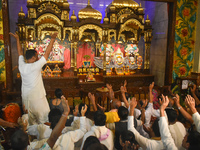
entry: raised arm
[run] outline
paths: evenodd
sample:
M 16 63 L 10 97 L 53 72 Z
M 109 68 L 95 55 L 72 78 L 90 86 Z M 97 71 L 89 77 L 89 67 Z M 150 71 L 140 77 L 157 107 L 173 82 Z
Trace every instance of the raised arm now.
M 198 98 L 195 93 L 196 89 L 196 83 L 195 85 L 194 83 L 193 88 L 191 88 L 191 92 L 193 97 L 194 97 L 196 105 L 199 105 L 200 103 L 200 102 Z
M 44 55 L 44 58 L 47 60 L 51 51 L 53 47 L 53 45 L 58 33 L 55 33 L 51 35 L 51 40 L 48 46 Z
M 93 93 L 92 95 L 89 91 L 88 96 L 90 100 L 93 105 L 94 112 L 95 111 L 97 111 L 97 107 L 95 101 L 95 97 Z
M 106 84 L 107 87 L 109 91 L 109 98 L 110 100 L 114 100 L 115 96 L 114 98 L 114 92 L 112 88 L 112 85 L 108 84 Z
M 69 105 L 68 104 L 68 100 L 66 100 L 66 99 L 63 95 L 61 98 L 63 107 L 64 109 L 64 111 L 59 121 L 53 130 L 48 140 L 47 141 L 48 144 L 52 149 L 56 141 L 60 135 L 62 131 L 65 126 L 66 120 L 67 122 L 67 117 L 70 111 Z
M 170 133 L 168 126 L 167 120 L 166 120 L 164 111 L 167 106 L 168 106 L 169 102 L 169 100 L 167 96 L 166 97 L 162 95 L 163 102 L 160 108 L 160 116 L 159 127 L 161 138 L 162 141 L 166 149 L 171 150 L 178 150 L 176 146 L 175 145 L 174 141 Z
M 200 116 L 195 107 L 195 102 L 194 98 L 193 98 L 189 95 L 188 94 L 185 100 L 186 106 L 187 104 L 190 108 L 192 113 L 192 118 L 194 121 L 197 131 L 200 133 Z
M 149 86 L 149 103 L 153 103 L 153 96 L 152 91 L 154 86 L 154 82 L 152 82 Z
M 120 90 L 122 95 L 122 99 L 124 102 L 126 107 L 129 108 L 129 104 L 127 100 L 125 95 L 126 89 L 124 86 L 121 86 Z
M 17 43 L 17 49 L 19 57 L 21 55 L 23 55 L 22 47 L 21 46 L 18 34 L 16 33 L 14 34 L 10 32 L 9 34 L 15 38 Z
M 184 117 L 185 118 L 192 123 L 193 123 L 193 120 L 191 115 L 183 108 L 182 107 L 180 104 L 180 99 L 178 94 L 176 94 L 176 97 L 174 99 L 176 105 L 179 110 Z
M 134 110 L 137 105 L 137 102 L 135 97 L 133 97 L 130 102 L 130 109 L 128 119 L 128 130 L 129 130 L 134 133 L 135 137 L 136 140 L 143 149 L 146 149 L 150 140 L 146 138 L 141 135 L 140 134 L 134 127 Z

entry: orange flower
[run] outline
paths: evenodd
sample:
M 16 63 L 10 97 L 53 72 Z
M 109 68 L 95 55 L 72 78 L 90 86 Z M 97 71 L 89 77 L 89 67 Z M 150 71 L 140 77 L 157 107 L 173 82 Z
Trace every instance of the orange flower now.
M 191 44 L 194 45 L 195 43 L 195 41 L 193 40 L 191 40 Z
M 186 68 L 185 67 L 181 67 L 180 69 L 179 67 L 180 74 L 183 75 L 186 73 Z
M 187 55 L 187 50 L 188 49 L 184 48 L 181 50 L 181 54 L 182 56 Z
M 188 30 L 186 29 L 184 29 L 181 31 L 183 36 L 184 37 L 188 35 Z
M 183 15 L 185 16 L 189 16 L 190 14 L 190 10 L 186 8 L 183 10 Z
M 177 19 L 176 21 L 176 25 L 178 25 L 179 21 Z

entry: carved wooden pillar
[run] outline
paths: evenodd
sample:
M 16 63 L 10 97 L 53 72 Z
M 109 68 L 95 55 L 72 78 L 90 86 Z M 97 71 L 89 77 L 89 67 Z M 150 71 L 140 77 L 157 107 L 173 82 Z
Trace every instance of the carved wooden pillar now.
M 79 43 L 75 42 L 74 43 L 74 49 L 73 47 L 74 53 L 74 74 L 77 75 L 77 44 Z
M 8 0 L 2 0 L 2 6 L 3 22 L 3 28 L 4 44 L 5 61 L 6 73 L 6 87 L 7 91 L 12 91 L 13 89 L 13 83 L 12 66 L 12 59 L 11 54 L 9 33 L 10 31 L 9 26 L 10 28 L 9 21 L 9 17 L 8 8 L 9 10 L 8 4 Z
M 74 66 L 74 55 L 73 44 L 75 43 L 71 43 L 71 48 L 70 52 L 71 56 L 71 68 L 75 67 Z
M 102 33 L 103 37 L 102 39 L 103 43 L 104 49 L 104 54 L 103 67 L 103 75 L 106 75 L 106 46 L 108 42 L 108 29 L 105 28 L 103 31 L 103 35 Z

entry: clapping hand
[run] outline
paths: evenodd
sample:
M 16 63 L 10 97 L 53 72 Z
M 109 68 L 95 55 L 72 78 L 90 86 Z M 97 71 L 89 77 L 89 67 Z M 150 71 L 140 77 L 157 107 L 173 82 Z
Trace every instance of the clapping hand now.
M 69 105 L 68 104 L 68 100 L 66 100 L 66 98 L 62 95 L 61 97 L 62 105 L 64 109 L 63 115 L 64 113 L 67 117 L 70 111 Z

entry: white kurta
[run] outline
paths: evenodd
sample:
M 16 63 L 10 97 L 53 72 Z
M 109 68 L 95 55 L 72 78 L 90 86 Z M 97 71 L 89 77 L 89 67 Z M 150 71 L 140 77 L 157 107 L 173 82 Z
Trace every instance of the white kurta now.
M 19 70 L 21 75 L 22 81 L 22 89 L 21 87 L 22 95 L 22 101 L 28 111 L 29 115 L 29 121 L 30 125 L 32 124 L 39 123 L 43 123 L 47 121 L 48 121 L 48 114 L 50 110 L 49 107 L 49 105 L 46 98 L 46 94 L 43 83 L 41 71 L 41 70 L 45 63 L 46 65 L 46 59 L 43 57 L 41 57 L 41 59 L 33 63 L 25 63 L 24 57 L 21 54 L 19 57 Z
M 74 131 L 70 131 L 64 134 L 60 135 L 60 136 L 57 140 L 53 148 L 53 150 L 74 150 L 74 143 L 81 139 L 84 135 L 86 132 L 85 126 L 86 127 L 85 117 L 80 117 L 80 129 L 78 129 Z M 30 150 L 35 150 L 41 148 L 45 143 L 48 139 L 43 139 L 43 140 L 32 142 L 30 144 L 27 149 Z
M 139 133 L 134 127 L 133 124 L 134 124 L 134 120 L 133 116 L 128 116 L 128 130 L 132 131 L 134 133 L 135 137 L 135 138 L 138 143 L 142 148 L 144 150 L 163 150 L 165 149 L 163 144 L 161 140 L 157 141 L 158 140 L 147 139 L 149 138 L 144 137 L 141 135 Z
M 85 140 L 90 136 L 94 136 L 98 138 L 99 139 L 102 135 L 106 135 L 107 134 L 109 129 L 104 126 L 96 126 L 94 125 L 89 132 L 88 132 L 84 135 L 83 140 L 81 147 L 81 150 L 82 150 Z M 112 132 L 110 130 L 108 137 L 104 140 L 100 141 L 100 143 L 105 145 L 109 150 L 113 150 L 114 146 L 114 140 Z
M 182 123 L 177 121 L 175 124 L 171 125 L 169 125 L 169 130 L 171 134 L 171 135 L 174 140 L 176 147 L 180 150 L 184 150 L 186 149 L 182 147 L 182 142 L 186 134 L 186 130 L 183 124 Z
M 160 117 L 159 123 L 159 127 L 161 136 L 161 141 L 162 139 L 163 144 L 167 150 L 178 150 L 178 149 L 175 144 L 173 139 L 169 131 L 168 125 L 167 121 L 165 117 Z
M 197 131 L 198 132 L 200 133 L 200 116 L 198 112 L 197 112 L 193 114 L 192 117 L 193 120 L 195 124 Z

